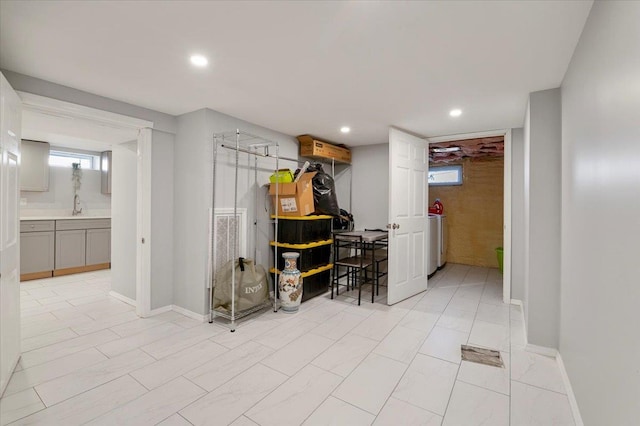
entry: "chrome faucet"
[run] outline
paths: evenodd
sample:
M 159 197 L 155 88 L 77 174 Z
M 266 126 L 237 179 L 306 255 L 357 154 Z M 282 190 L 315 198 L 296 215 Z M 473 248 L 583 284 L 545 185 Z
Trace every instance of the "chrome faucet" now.
M 72 212 L 72 216 L 76 216 L 82 213 L 82 208 L 78 209 L 80 202 L 79 196 L 80 195 L 76 194 L 74 196 L 74 207 Z

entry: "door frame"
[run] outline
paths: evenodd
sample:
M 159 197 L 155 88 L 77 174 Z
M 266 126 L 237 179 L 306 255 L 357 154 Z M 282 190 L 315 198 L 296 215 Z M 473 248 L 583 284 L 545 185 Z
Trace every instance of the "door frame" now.
M 72 118 L 92 121 L 109 127 L 131 129 L 138 130 L 137 140 L 138 144 L 137 159 L 138 166 L 137 197 L 137 216 L 136 275 L 136 297 L 135 306 L 137 315 L 143 317 L 151 316 L 151 297 L 150 274 L 151 264 L 148 240 L 150 236 L 151 201 L 151 149 L 153 122 L 116 113 L 106 111 L 21 91 L 16 91 L 22 100 L 23 110 L 46 114 L 64 118 Z M 126 298 L 122 298 L 126 303 L 132 302 Z
M 488 131 L 458 134 L 425 138 L 430 143 L 434 143 L 487 137 L 504 136 L 504 143 L 503 204 L 503 302 L 507 304 L 511 304 L 511 249 L 512 215 L 511 202 L 512 196 L 511 192 L 512 184 L 512 153 L 511 128 Z

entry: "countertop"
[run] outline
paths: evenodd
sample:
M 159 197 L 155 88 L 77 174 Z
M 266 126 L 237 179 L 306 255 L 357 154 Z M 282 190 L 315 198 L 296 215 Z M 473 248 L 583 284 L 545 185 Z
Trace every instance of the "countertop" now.
M 19 218 L 22 221 L 30 221 L 53 220 L 69 220 L 90 219 L 111 219 L 111 216 L 102 215 L 96 216 L 91 216 L 85 215 L 87 216 L 78 215 L 80 216 L 27 216 Z

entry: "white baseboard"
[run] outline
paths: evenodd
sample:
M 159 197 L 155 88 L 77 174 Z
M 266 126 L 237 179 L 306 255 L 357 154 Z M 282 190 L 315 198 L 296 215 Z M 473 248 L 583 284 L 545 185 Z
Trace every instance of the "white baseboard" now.
M 557 349 L 527 343 L 525 347 L 526 351 L 538 354 L 555 358 L 558 354 L 558 353 Z
M 147 317 L 149 317 L 161 314 L 172 310 L 172 305 L 168 305 L 166 306 L 151 310 L 148 315 Z
M 561 356 L 559 351 L 556 356 L 556 360 L 558 364 L 566 390 L 574 420 L 576 426 L 585 426 L 581 416 L 575 395 L 572 388 L 568 374 L 566 370 Z
M 20 360 L 21 356 L 20 352 L 16 358 L 15 358 L 14 362 L 11 363 L 11 366 L 10 373 L 6 381 L 2 382 L 0 382 L 0 397 L 3 396 L 5 390 L 13 374 L 14 373 L 18 363 Z
M 176 305 L 172 305 L 172 310 L 176 312 L 198 321 L 204 322 L 208 320 L 208 315 L 205 315 L 199 314 Z
M 522 307 L 523 305 L 523 304 L 522 300 L 516 299 L 511 299 L 511 302 L 509 302 L 513 305 L 516 305 Z
M 112 290 L 110 292 L 109 290 L 109 295 L 119 300 L 132 306 L 136 307 L 137 305 L 136 301 L 123 295 Z

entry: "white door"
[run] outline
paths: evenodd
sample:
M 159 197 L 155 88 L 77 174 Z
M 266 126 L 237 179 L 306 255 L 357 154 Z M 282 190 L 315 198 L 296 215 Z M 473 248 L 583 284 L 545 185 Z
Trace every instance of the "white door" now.
M 390 221 L 389 232 L 389 247 L 388 304 L 394 304 L 421 292 L 427 289 L 428 270 L 427 266 L 429 234 L 427 216 L 428 192 L 427 180 L 428 172 L 428 143 L 424 140 L 390 127 L 389 140 L 389 217 Z
M 0 73 L 0 233 L 0 395 L 3 393 L 20 356 L 20 312 L 19 267 L 20 263 L 19 230 L 19 174 L 20 152 L 21 116 L 21 101 L 4 76 Z

